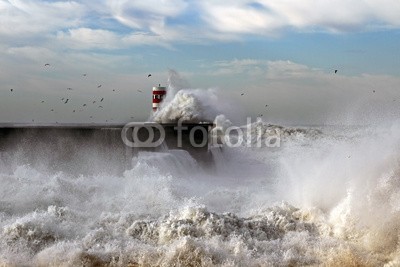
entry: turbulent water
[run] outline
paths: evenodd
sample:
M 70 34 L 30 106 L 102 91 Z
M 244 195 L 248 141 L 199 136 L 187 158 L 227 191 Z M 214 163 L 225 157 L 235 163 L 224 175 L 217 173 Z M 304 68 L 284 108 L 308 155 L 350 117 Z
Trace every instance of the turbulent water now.
M 244 145 L 233 148 L 212 148 L 213 164 L 205 168 L 184 151 L 174 150 L 156 153 L 142 152 L 132 159 L 132 166 L 119 175 L 108 172 L 81 175 L 63 170 L 66 163 L 62 162 L 58 171 L 56 166 L 36 169 L 28 164 L 8 163 L 8 152 L 0 153 L 0 265 L 11 266 L 272 266 L 400 266 L 399 236 L 400 231 L 400 123 L 387 127 L 353 127 L 285 128 L 258 122 L 248 127 L 261 129 L 263 139 L 278 133 L 281 138 L 279 147 L 248 147 Z

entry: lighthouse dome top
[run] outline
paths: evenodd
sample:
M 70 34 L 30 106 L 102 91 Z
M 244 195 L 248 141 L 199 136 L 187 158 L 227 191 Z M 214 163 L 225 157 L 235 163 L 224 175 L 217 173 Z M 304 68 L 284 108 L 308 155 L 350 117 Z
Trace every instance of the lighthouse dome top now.
M 166 87 L 160 86 L 155 86 L 154 88 L 153 86 L 153 91 L 166 91 Z

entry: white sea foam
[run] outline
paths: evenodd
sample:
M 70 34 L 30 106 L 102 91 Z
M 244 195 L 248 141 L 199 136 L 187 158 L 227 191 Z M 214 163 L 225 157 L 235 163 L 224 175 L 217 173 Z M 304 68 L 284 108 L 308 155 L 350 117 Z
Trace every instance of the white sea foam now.
M 66 161 L 65 157 L 44 151 L 33 153 L 32 162 L 43 161 L 39 168 L 29 164 L 29 159 L 19 163 L 18 153 L 1 152 L 0 157 L 0 265 L 11 266 L 275 266 L 384 266 L 398 266 L 400 262 L 400 123 L 390 127 L 349 128 L 331 127 L 285 127 L 259 121 L 241 127 L 253 134 L 244 144 L 258 142 L 257 132 L 262 141 L 278 134 L 282 142 L 281 147 L 260 146 L 212 147 L 213 165 L 208 168 L 203 167 L 185 151 L 169 150 L 158 152 L 141 152 L 133 158 L 131 166 L 119 174 L 105 170 L 93 172 L 90 163 L 81 174 L 73 171 L 75 162 Z M 176 86 L 176 93 L 170 96 L 162 110 L 154 115 L 156 120 L 173 121 L 183 117 L 186 121 L 215 120 L 212 135 L 224 140 L 224 131 L 233 124 L 229 119 L 217 110 L 210 108 L 218 98 L 213 90 L 191 90 Z M 118 165 L 113 159 L 121 158 L 108 156 L 107 166 Z M 94 156 L 83 146 L 80 157 L 85 154 Z M 93 160 L 93 166 L 99 164 L 98 160 Z M 46 156 L 55 160 L 47 161 Z
M 288 138 L 278 151 L 265 147 L 258 149 L 242 147 L 221 149 L 215 162 L 224 166 L 213 171 L 203 169 L 187 153 L 180 151 L 151 152 L 141 153 L 134 159 L 132 167 L 122 175 L 109 175 L 77 176 L 62 171 L 55 173 L 36 170 L 28 166 L 2 166 L 0 177 L 2 198 L 0 204 L 0 262 L 6 265 L 55 265 L 60 266 L 109 265 L 113 266 L 146 265 L 252 266 L 261 265 L 285 266 L 290 265 L 379 265 L 396 266 L 399 262 L 400 211 L 399 154 L 399 126 L 387 130 L 379 129 L 376 135 L 370 135 L 371 129 L 365 131 L 368 135 L 360 137 L 360 128 L 356 138 L 349 132 L 350 139 L 331 138 L 339 133 L 343 137 L 346 133 L 337 128 L 334 134 L 327 128 L 315 136 L 302 133 L 301 141 Z
M 229 105 L 227 96 L 221 96 L 219 92 L 216 88 L 200 89 L 194 89 L 190 88 L 188 82 L 177 73 L 176 71 L 170 70 L 169 74 L 167 90 L 167 96 L 161 104 L 160 109 L 153 114 L 150 118 L 151 121 L 162 123 L 176 122 L 181 119 L 184 122 L 196 122 L 205 121 L 212 122 L 218 115 L 225 114 L 232 114 L 234 109 Z

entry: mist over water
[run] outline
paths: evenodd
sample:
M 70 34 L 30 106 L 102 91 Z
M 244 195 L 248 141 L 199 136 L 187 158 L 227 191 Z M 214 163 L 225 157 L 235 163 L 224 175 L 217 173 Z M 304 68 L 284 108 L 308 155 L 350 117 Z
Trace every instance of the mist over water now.
M 5 150 L 0 153 L 0 265 L 59 266 L 300 266 L 308 265 L 347 266 L 396 266 L 400 264 L 399 238 L 400 234 L 400 170 L 399 166 L 400 124 L 395 122 L 389 127 L 377 126 L 361 127 L 282 127 L 259 121 L 245 126 L 252 131 L 258 129 L 262 134 L 261 139 L 278 133 L 282 140 L 279 147 L 263 147 L 247 146 L 257 140 L 250 140 L 237 147 L 210 148 L 213 164 L 205 166 L 196 161 L 187 151 L 169 150 L 158 152 L 140 152 L 132 158 L 132 163 L 121 172 L 114 172 L 112 168 L 97 169 L 103 159 L 109 166 L 120 165 L 119 158 L 110 151 L 110 157 L 98 159 L 83 147 L 80 159 L 94 158 L 82 167 L 85 171 L 73 171 L 75 162 L 56 155 L 62 151 L 49 151 L 32 155 L 32 162 L 43 161 L 49 164 L 29 164 L 29 159 L 18 157 L 18 153 Z M 231 126 L 229 117 L 212 114 L 221 129 Z M 204 105 L 194 92 L 190 91 L 200 106 Z M 192 114 L 201 114 L 194 107 Z M 46 162 L 46 157 L 54 159 Z

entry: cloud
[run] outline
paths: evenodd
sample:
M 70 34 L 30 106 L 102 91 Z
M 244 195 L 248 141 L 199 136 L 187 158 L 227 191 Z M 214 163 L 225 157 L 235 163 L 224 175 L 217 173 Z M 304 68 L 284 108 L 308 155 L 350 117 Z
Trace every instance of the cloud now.
M 217 76 L 222 75 L 245 74 L 256 75 L 262 73 L 262 69 L 267 65 L 267 61 L 252 59 L 234 59 L 230 61 L 218 61 L 214 63 L 215 70 L 212 71 L 212 75 L 216 75 Z
M 73 1 L 61 1 L 53 2 L 26 0 L 0 0 L 0 36 L 10 36 L 21 37 L 21 35 L 27 35 L 29 36 L 56 31 L 61 28 L 65 28 L 77 26 L 80 22 L 80 18 L 84 16 L 85 12 L 85 9 L 83 5 Z
M 106 30 L 99 29 L 81 28 L 71 29 L 66 32 L 57 32 L 57 38 L 60 42 L 64 43 L 64 46 L 75 49 L 91 49 L 95 48 L 110 49 L 115 49 L 119 47 L 119 36 L 113 32 Z
M 282 0 L 278 1 L 256 0 L 233 0 L 228 2 L 220 0 L 206 0 L 200 1 L 190 0 L 150 1 L 102 0 L 91 2 L 78 0 L 74 1 L 12 0 L 0 0 L 0 34 L 3 43 L 42 43 L 57 41 L 68 42 L 76 49 L 87 49 L 94 48 L 115 49 L 138 45 L 162 45 L 166 47 L 179 43 L 201 43 L 219 41 L 238 41 L 249 35 L 258 36 L 277 36 L 288 30 L 300 32 L 344 32 L 367 31 L 385 28 L 400 28 L 400 2 L 396 0 L 366 0 L 362 1 L 346 0 L 331 1 L 327 0 Z
M 188 3 L 182 0 L 159 1 L 153 0 L 143 1 L 109 0 L 107 3 L 111 16 L 124 25 L 140 31 L 148 31 L 157 34 L 162 34 L 162 29 L 167 26 L 166 20 L 169 18 L 173 18 L 179 16 L 185 9 L 188 5 Z
M 287 60 L 286 61 L 280 60 L 275 61 L 266 61 L 267 69 L 267 73 L 266 77 L 270 80 L 279 80 L 286 79 L 291 78 L 289 79 L 309 78 L 320 77 L 326 75 L 322 71 L 317 69 L 308 67 L 308 66 L 292 62 Z
M 188 4 L 184 1 L 180 0 L 162 1 L 151 0 L 145 1 L 139 1 L 135 0 L 131 1 L 123 0 L 110 0 L 106 2 L 110 9 L 111 14 L 118 20 L 122 23 L 126 25 L 131 27 L 143 29 L 143 27 L 150 27 L 154 24 L 158 24 L 164 20 L 168 17 L 174 17 L 178 15 L 184 11 Z
M 117 49 L 124 49 L 133 46 L 142 45 L 163 46 L 161 47 L 172 48 L 169 44 L 170 38 L 145 32 L 136 32 L 124 35 L 107 30 L 100 29 L 80 28 L 75 29 L 71 29 L 66 32 L 61 31 L 57 33 L 57 40 L 65 47 L 69 49 L 83 50 L 98 49 L 104 49 L 108 50 Z
M 214 62 L 213 66 L 212 75 L 231 75 L 242 74 L 254 76 L 264 76 L 271 80 L 291 78 L 309 78 L 311 74 L 316 75 L 321 75 L 322 71 L 314 68 L 310 68 L 305 65 L 295 63 L 291 61 L 285 60 L 287 61 L 282 60 L 272 61 L 268 60 L 252 59 L 249 58 L 245 59 L 238 59 L 219 61 Z
M 239 0 L 226 2 L 205 0 L 202 5 L 205 19 L 211 28 L 222 33 L 229 33 L 263 35 L 270 35 L 289 28 L 301 31 L 315 31 L 342 32 L 363 31 L 378 27 L 394 27 L 398 28 L 400 25 L 400 17 L 395 14 L 400 14 L 400 3 L 396 0 L 385 0 L 385 2 L 371 0 L 367 1 L 346 0 L 330 1 L 329 0 L 303 1 L 288 0 L 274 1 L 263 0 L 255 1 Z

